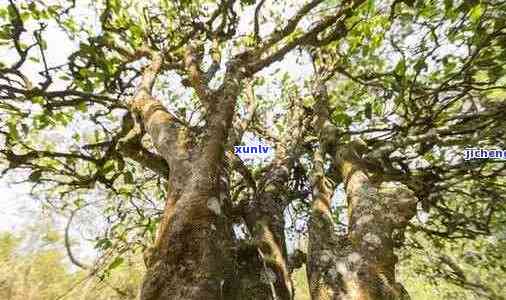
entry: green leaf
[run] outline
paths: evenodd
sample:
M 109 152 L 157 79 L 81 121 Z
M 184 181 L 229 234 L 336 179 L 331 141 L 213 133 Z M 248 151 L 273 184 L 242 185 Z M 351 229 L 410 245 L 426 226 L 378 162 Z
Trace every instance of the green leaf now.
M 29 180 L 33 182 L 38 182 L 40 179 L 42 175 L 42 170 L 36 170 L 32 172 L 29 176 Z
M 484 7 L 480 4 L 478 4 L 471 9 L 469 13 L 470 17 L 470 19 L 473 23 L 477 23 L 481 17 L 484 11 Z
M 44 98 L 41 96 L 35 96 L 31 98 L 31 101 L 34 103 L 39 104 L 43 104 L 44 102 Z
M 113 262 L 112 261 L 108 268 L 110 270 L 112 270 L 120 266 L 124 261 L 125 260 L 121 257 L 116 257 Z
M 132 184 L 134 180 L 133 181 L 133 176 L 131 172 L 130 171 L 126 171 L 124 174 L 124 182 L 127 184 Z
M 446 11 L 451 10 L 453 10 L 453 0 L 444 0 L 444 4 L 445 8 Z
M 110 6 L 115 13 L 117 14 L 120 10 L 121 8 L 121 4 L 120 0 L 111 0 L 110 2 Z
M 83 68 L 79 70 L 79 75 L 81 75 L 83 77 L 87 77 L 89 74 L 89 70 L 84 68 Z
M 110 248 L 112 246 L 112 242 L 107 238 L 103 238 L 98 240 L 95 246 L 95 248 L 99 249 L 103 249 L 104 250 Z
M 404 59 L 401 59 L 397 64 L 394 70 L 395 73 L 400 75 L 404 75 L 404 74 L 406 70 L 406 64 Z
M 8 13 L 7 9 L 4 8 L 0 8 L 0 18 L 4 19 L 6 17 Z
M 86 112 L 88 108 L 85 101 L 81 101 L 77 106 L 77 110 L 81 112 Z
M 108 173 L 114 169 L 114 160 L 108 160 L 104 165 L 102 169 L 102 174 L 104 174 L 104 175 Z
M 8 122 L 9 134 L 12 137 L 16 139 L 19 139 L 19 134 L 17 128 L 16 123 L 11 120 L 11 121 Z
M 352 118 L 346 114 L 342 112 L 338 112 L 333 115 L 333 119 L 338 123 L 342 124 L 346 126 L 349 126 L 352 122 Z
M 80 208 L 84 206 L 85 202 L 83 199 L 79 198 L 74 201 L 74 205 L 78 208 Z
M 368 0 L 367 5 L 367 11 L 369 12 L 373 12 L 375 8 L 375 1 L 373 0 Z
M 35 125 L 36 129 L 41 129 L 46 128 L 49 124 L 54 125 L 54 121 L 50 119 L 46 112 L 36 116 L 34 119 L 35 119 Z
M 67 114 L 63 112 L 59 112 L 54 115 L 54 119 L 58 122 L 65 126 L 72 120 L 72 115 Z
M 78 27 L 75 21 L 74 20 L 69 18 L 64 21 L 63 22 L 64 27 L 65 27 L 72 33 L 74 33 L 78 31 Z
M 422 70 L 427 68 L 427 64 L 423 58 L 422 58 L 418 60 L 414 66 L 414 68 L 416 72 L 420 72 Z
M 365 106 L 364 113 L 367 119 L 372 119 L 372 107 L 371 103 L 366 103 Z

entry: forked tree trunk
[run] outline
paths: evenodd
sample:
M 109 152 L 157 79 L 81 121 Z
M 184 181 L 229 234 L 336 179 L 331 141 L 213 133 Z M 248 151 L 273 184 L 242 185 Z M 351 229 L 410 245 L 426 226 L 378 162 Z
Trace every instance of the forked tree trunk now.
M 160 54 L 151 53 L 152 62 L 145 70 L 136 94 L 130 104 L 130 109 L 150 137 L 159 154 L 166 160 L 170 168 L 167 198 L 163 216 L 160 222 L 154 247 L 146 257 L 147 270 L 139 297 L 143 300 L 200 299 L 235 299 L 237 277 L 235 273 L 236 268 L 233 252 L 233 234 L 227 213 L 225 188 L 222 180 L 224 157 L 224 141 L 226 141 L 234 112 L 235 100 L 239 92 L 239 84 L 233 74 L 224 80 L 226 84 L 220 92 L 201 100 L 207 102 L 209 114 L 205 130 L 198 138 L 184 126 L 161 105 L 159 101 L 151 96 L 151 90 L 161 66 L 162 58 Z

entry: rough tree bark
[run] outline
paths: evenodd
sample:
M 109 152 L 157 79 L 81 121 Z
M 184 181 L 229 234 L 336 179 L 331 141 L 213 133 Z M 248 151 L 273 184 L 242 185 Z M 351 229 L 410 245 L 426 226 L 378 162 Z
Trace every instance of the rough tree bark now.
M 225 215 L 226 199 L 220 187 L 222 185 L 224 144 L 231 124 L 239 83 L 233 78 L 228 78 L 226 85 L 214 95 L 207 95 L 209 106 L 208 126 L 200 139 L 203 143 L 196 143 L 194 136 L 151 95 L 153 84 L 162 65 L 162 56 L 156 53 L 148 52 L 144 55 L 151 57 L 151 63 L 144 71 L 142 80 L 130 104 L 130 110 L 139 124 L 135 128 L 144 130 L 151 138 L 158 152 L 167 162 L 170 168 L 168 182 L 169 190 L 163 216 L 160 222 L 154 247 L 146 256 L 147 271 L 140 295 L 142 300 L 169 299 L 234 299 L 235 284 L 233 255 L 231 254 L 233 237 L 231 225 Z
M 245 50 L 228 59 L 222 86 L 216 89 L 208 88 L 209 82 L 221 67 L 220 45 L 228 49 L 227 43 L 236 39 L 234 20 L 227 21 L 228 9 L 235 20 L 234 1 L 222 1 L 208 23 L 193 22 L 194 27 L 181 44 L 163 54 L 152 50 L 166 48 L 139 49 L 133 53 L 114 44 L 114 38 L 95 44 L 90 41 L 90 45 L 102 45 L 125 58 L 125 64 L 147 57 L 150 62 L 143 70 L 140 83 L 129 105 L 129 114 L 123 119 L 134 121 L 125 137 L 122 132 L 110 142 L 112 152 L 117 141 L 117 150 L 124 156 L 137 161 L 168 180 L 168 193 L 154 246 L 145 255 L 147 271 L 140 295 L 141 300 L 182 299 L 271 299 L 288 300 L 294 297 L 284 231 L 284 211 L 289 203 L 285 191 L 294 167 L 294 153 L 288 153 L 292 144 L 303 144 L 300 138 L 303 117 L 294 116 L 293 128 L 285 128 L 288 133 L 278 147 L 275 159 L 258 186 L 253 182 L 255 192 L 250 202 L 239 213 L 251 234 L 252 244 L 235 240 L 232 224 L 237 218 L 230 196 L 229 177 L 231 171 L 224 158 L 226 149 L 239 142 L 255 113 L 255 105 L 248 105 L 247 117 L 241 116 L 242 134 L 231 136 L 236 99 L 243 91 L 242 83 L 298 47 L 314 47 L 320 50 L 346 36 L 349 30 L 362 21 L 354 11 L 364 0 L 345 0 L 331 8 L 324 0 L 305 1 L 284 26 L 280 25 L 269 35 L 260 37 L 259 19 L 264 1 L 259 1 L 255 10 L 254 29 L 255 45 L 241 45 L 229 53 Z M 368 149 L 366 145 L 339 137 L 330 120 L 325 79 L 317 83 L 314 108 L 316 119 L 313 125 L 318 137 L 316 150 L 314 140 L 309 141 L 304 154 L 313 152 L 312 189 L 312 204 L 310 221 L 307 272 L 312 299 L 404 299 L 409 297 L 395 278 L 395 236 L 402 236 L 408 222 L 416 214 L 416 201 L 412 192 L 398 183 L 388 181 L 387 173 L 372 169 L 366 158 Z M 154 82 L 161 71 L 184 69 L 182 84 L 193 89 L 203 108 L 205 125 L 195 131 L 168 111 L 152 94 Z M 46 91 L 51 83 L 49 70 L 45 70 L 47 81 L 37 88 L 25 81 L 26 90 L 4 86 L 8 92 L 4 98 L 29 99 L 43 97 L 47 108 L 87 102 L 91 94 L 75 91 L 69 93 Z M 341 178 L 348 206 L 346 233 L 337 232 L 331 202 L 337 184 L 328 178 Z M 9 12 L 18 15 L 11 22 L 14 29 L 14 41 L 20 60 L 6 71 L 26 80 L 18 70 L 29 53 L 19 46 L 23 23 L 14 3 L 10 1 Z M 453 125 L 444 125 L 407 139 L 404 145 L 428 142 L 444 133 L 447 137 L 455 134 Z M 10 149 L 4 151 L 13 167 L 25 165 L 42 153 L 32 150 L 25 154 L 16 154 Z M 410 189 L 417 190 L 420 199 L 430 196 L 420 181 L 439 180 L 430 174 L 410 182 Z M 50 153 L 55 157 L 84 158 L 101 168 L 110 155 L 98 159 L 73 153 Z M 212 42 L 212 63 L 205 73 L 201 70 L 206 42 Z M 141 136 L 149 136 L 159 155 L 154 154 L 141 147 Z M 374 152 L 390 153 L 401 144 L 394 140 Z M 110 8 L 108 3 L 100 21 L 105 33 Z M 213 30 L 214 19 L 224 17 L 219 29 Z M 99 182 L 104 176 L 98 172 L 89 182 Z M 460 132 L 470 116 L 457 116 L 462 122 Z M 101 104 L 114 103 L 113 99 L 96 95 L 96 99 L 109 99 Z M 337 169 L 326 168 L 330 160 Z M 224 26 L 232 28 L 230 35 L 224 31 Z M 178 60 L 170 68 L 168 60 Z M 480 115 L 496 114 L 496 109 Z M 76 97 L 68 101 L 65 95 Z M 54 97 L 58 102 L 50 103 Z
M 283 212 L 286 205 L 280 198 L 278 183 L 287 182 L 288 174 L 283 155 L 278 157 L 266 179 L 245 219 L 256 243 L 258 254 L 237 256 L 248 252 L 237 251 L 227 210 L 229 202 L 224 156 L 225 145 L 232 122 L 236 98 L 240 91 L 239 76 L 233 69 L 228 72 L 222 88 L 212 94 L 201 86 L 199 93 L 208 111 L 207 126 L 198 143 L 196 134 L 188 130 L 151 95 L 153 84 L 162 65 L 162 58 L 159 54 L 147 51 L 144 55 L 151 57 L 151 63 L 145 70 L 140 84 L 130 104 L 131 113 L 136 121 L 133 135 L 148 134 L 160 154 L 170 167 L 168 196 L 154 247 L 146 257 L 147 272 L 140 296 L 142 300 L 169 299 L 236 299 L 241 288 L 254 288 L 257 292 L 249 294 L 248 299 L 270 298 L 289 299 L 293 298 L 293 289 L 288 268 L 284 232 Z M 340 236 L 334 232 L 334 226 L 330 208 L 333 186 L 326 180 L 324 169 L 325 142 L 315 151 L 313 179 L 313 208 L 309 231 L 309 250 L 308 275 L 312 299 L 397 299 L 402 296 L 401 289 L 395 281 L 395 256 L 392 236 L 394 229 L 402 230 L 414 213 L 414 203 L 409 194 L 392 196 L 380 190 L 380 182 L 372 183 L 361 161 L 361 150 L 354 142 L 338 148 L 333 157 L 345 184 L 349 210 L 349 226 L 347 235 Z M 265 283 L 253 281 L 266 279 L 250 272 L 249 282 L 238 281 L 237 270 L 247 273 L 245 266 L 260 273 L 265 272 L 271 288 L 270 295 Z M 318 120 L 316 126 L 322 135 L 328 125 L 328 112 L 321 103 L 317 107 Z M 193 78 L 198 86 L 201 80 Z M 269 269 L 273 275 L 269 280 Z
M 276 146 L 274 158 L 266 173 L 258 182 L 251 200 L 242 209 L 241 214 L 252 238 L 253 243 L 251 252 L 262 265 L 254 264 L 255 260 L 244 262 L 245 256 L 239 261 L 251 266 L 251 270 L 243 270 L 241 288 L 255 291 L 254 293 L 243 290 L 237 299 L 269 299 L 288 300 L 294 298 L 294 289 L 291 274 L 293 267 L 288 256 L 285 235 L 285 217 L 284 212 L 291 200 L 287 195 L 287 184 L 290 178 L 289 174 L 300 154 L 298 150 L 304 132 L 303 125 L 305 116 L 299 106 L 287 113 L 289 127 Z M 254 107 L 255 99 L 251 84 L 246 90 L 247 99 L 250 104 L 248 115 L 238 125 L 238 133 L 235 137 L 238 144 L 241 139 L 241 132 L 247 127 L 247 123 L 254 114 Z M 256 273 L 252 275 L 254 269 Z
M 266 279 L 272 282 L 272 287 L 275 299 L 284 300 L 289 300 L 293 298 L 293 284 L 290 275 L 287 262 L 288 258 L 284 232 L 285 228 L 284 211 L 288 203 L 282 194 L 282 186 L 288 181 L 289 175 L 285 160 L 280 158 L 278 153 L 270 171 L 267 175 L 254 200 L 250 204 L 246 209 L 245 220 L 247 226 L 252 235 L 261 257 L 265 265 L 265 269 Z
M 412 192 L 395 184 L 371 180 L 362 158 L 365 149 L 364 145 L 354 141 L 335 147 L 335 141 L 329 141 L 328 127 L 332 125 L 328 122 L 327 95 L 324 83 L 320 83 L 315 94 L 317 102 L 317 114 L 316 127 L 320 134 L 321 147 L 314 154 L 313 185 L 313 203 L 309 231 L 308 266 L 308 279 L 312 299 L 347 299 L 351 300 L 374 299 L 408 299 L 409 297 L 400 284 L 395 281 L 395 271 L 396 257 L 394 253 L 394 230 L 404 231 L 406 225 L 416 212 L 416 201 Z M 337 149 L 333 154 L 340 178 L 342 178 L 347 199 L 348 213 L 348 229 L 344 235 L 336 232 L 330 205 L 334 187 L 326 178 L 323 163 L 324 153 L 331 149 Z M 327 146 L 334 143 L 334 147 Z
M 275 32 L 258 51 L 247 51 L 231 59 L 227 65 L 222 86 L 214 91 L 207 87 L 207 76 L 200 69 L 202 49 L 187 44 L 184 54 L 184 66 L 188 76 L 187 80 L 194 89 L 205 110 L 206 125 L 203 133 L 192 132 L 170 113 L 150 94 L 158 74 L 163 67 L 163 54 L 144 49 L 138 50 L 134 58 L 149 57 L 152 63 L 143 71 L 142 80 L 130 104 L 130 112 L 135 122 L 131 136 L 149 135 L 155 147 L 170 169 L 168 173 L 168 192 L 164 213 L 160 222 L 154 247 L 145 254 L 147 270 L 140 295 L 141 300 L 178 299 L 238 299 L 241 290 L 254 287 L 258 293 L 251 295 L 250 299 L 266 299 L 266 285 L 262 283 L 245 283 L 236 272 L 241 270 L 246 273 L 245 264 L 252 270 L 272 269 L 275 279 L 271 283 L 273 299 L 293 299 L 293 289 L 289 273 L 284 235 L 283 211 L 288 203 L 279 203 L 276 182 L 286 181 L 289 172 L 274 173 L 284 169 L 278 165 L 267 179 L 264 188 L 257 196 L 254 207 L 255 213 L 245 218 L 255 241 L 259 255 L 254 255 L 235 244 L 231 222 L 228 216 L 228 196 L 222 180 L 226 175 L 224 169 L 224 155 L 234 114 L 236 100 L 241 91 L 241 81 L 280 59 L 297 46 L 311 44 L 325 45 L 344 36 L 347 32 L 341 20 L 348 18 L 352 9 L 364 1 L 346 1 L 336 15 L 324 19 L 304 34 L 280 48 L 267 54 L 267 50 L 295 30 L 300 19 L 322 1 L 312 1 L 304 6 L 279 34 Z M 335 27 L 321 39 L 315 38 L 329 27 Z M 126 147 L 122 148 L 125 153 L 135 154 Z M 249 279 L 258 279 L 257 275 L 250 273 Z M 133 155 L 137 159 L 144 158 Z
M 357 290 L 356 297 L 351 299 L 405 299 L 409 297 L 401 286 L 395 279 L 395 266 L 397 259 L 394 253 L 394 230 L 404 231 L 408 221 L 416 214 L 416 201 L 413 193 L 395 183 L 381 182 L 373 182 L 360 162 L 360 151 L 354 142 L 337 153 L 336 158 L 340 167 L 340 174 L 344 181 L 348 207 L 348 222 L 347 247 L 343 248 L 341 256 L 346 255 L 346 261 L 345 268 L 341 268 L 345 286 L 350 280 Z

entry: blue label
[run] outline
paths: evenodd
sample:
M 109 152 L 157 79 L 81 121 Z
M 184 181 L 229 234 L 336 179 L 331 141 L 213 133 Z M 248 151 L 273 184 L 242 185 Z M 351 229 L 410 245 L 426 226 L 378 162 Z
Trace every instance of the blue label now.
M 234 146 L 234 153 L 237 154 L 261 154 L 265 155 L 272 151 L 271 147 L 266 145 L 258 144 L 259 145 L 254 145 Z
M 485 159 L 502 160 L 506 160 L 506 150 L 494 149 L 469 148 L 464 149 L 463 157 L 464 155 L 464 160 Z

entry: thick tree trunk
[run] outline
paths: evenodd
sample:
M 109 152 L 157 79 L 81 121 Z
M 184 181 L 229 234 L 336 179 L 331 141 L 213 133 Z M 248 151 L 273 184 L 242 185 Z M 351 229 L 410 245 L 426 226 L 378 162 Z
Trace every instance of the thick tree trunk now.
M 316 115 L 315 128 L 319 136 L 320 146 L 315 152 L 312 178 L 313 190 L 313 199 L 309 230 L 308 260 L 307 265 L 309 286 L 312 300 L 324 300 L 331 299 L 354 300 L 403 299 L 410 298 L 399 283 L 395 282 L 395 271 L 396 257 L 394 253 L 394 230 L 404 231 L 406 225 L 416 212 L 416 202 L 413 193 L 394 184 L 393 187 L 379 182 L 373 183 L 368 176 L 362 156 L 367 147 L 356 141 L 338 145 L 338 137 L 334 126 L 329 122 L 328 95 L 325 83 L 317 76 L 313 93 L 316 102 L 315 109 Z M 346 233 L 337 233 L 331 210 L 331 200 L 335 187 L 325 178 L 324 153 L 334 153 L 334 161 L 344 185 L 347 199 L 348 215 L 348 227 Z M 319 73 L 325 66 L 321 66 L 316 68 Z
M 268 284 L 269 292 L 267 296 L 259 297 L 254 299 L 266 299 L 291 300 L 294 296 L 294 289 L 291 277 L 291 271 L 288 261 L 287 248 L 285 234 L 285 219 L 284 212 L 290 201 L 286 194 L 287 183 L 290 177 L 289 171 L 294 165 L 296 155 L 289 156 L 285 148 L 292 143 L 296 144 L 300 132 L 298 127 L 291 130 L 287 130 L 287 134 L 282 137 L 282 141 L 277 145 L 275 155 L 268 171 L 258 185 L 252 199 L 243 212 L 243 217 L 263 265 L 261 272 L 261 282 Z M 250 103 L 250 117 L 254 115 L 254 93 L 251 85 L 246 89 Z M 299 121 L 301 114 L 299 110 L 293 110 L 288 113 L 289 118 Z M 242 128 L 248 125 L 242 124 Z M 293 149 L 298 146 L 294 144 Z
M 337 155 L 341 175 L 344 180 L 348 206 L 348 230 L 347 234 L 339 236 L 333 232 L 333 223 L 329 209 L 331 193 L 326 192 L 325 188 L 317 185 L 314 199 L 312 219 L 310 225 L 310 240 L 308 270 L 308 275 L 312 299 L 347 299 L 351 300 L 368 299 L 406 299 L 410 298 L 400 284 L 395 281 L 395 271 L 396 257 L 394 253 L 394 230 L 403 231 L 408 221 L 412 218 L 416 211 L 416 203 L 411 192 L 396 185 L 380 184 L 373 184 L 359 163 L 356 147 L 352 144 Z M 322 240 L 324 236 L 329 238 Z
M 284 161 L 280 159 L 276 159 L 270 172 L 266 176 L 265 184 L 260 189 L 256 198 L 247 209 L 245 216 L 245 220 L 265 267 L 263 271 L 265 279 L 269 280 L 272 287 L 271 293 L 279 300 L 291 300 L 293 297 L 293 284 L 291 279 L 287 262 L 288 258 L 284 232 L 285 228 L 284 211 L 286 207 L 286 203 L 281 192 L 281 188 L 287 181 L 289 176 L 288 169 L 283 165 Z
M 261 199 L 251 207 L 250 207 L 246 222 L 250 231 L 252 234 L 255 245 L 264 265 L 263 275 L 263 279 L 268 281 L 272 288 L 271 294 L 275 294 L 276 299 L 281 300 L 289 300 L 293 298 L 293 285 L 288 268 L 287 259 L 287 253 L 285 241 L 284 205 L 271 195 Z
M 198 138 L 184 126 L 155 99 L 151 95 L 151 89 L 161 66 L 162 59 L 159 54 L 151 53 L 152 63 L 145 70 L 136 94 L 130 104 L 131 112 L 149 135 L 159 153 L 167 162 L 170 168 L 167 198 L 163 216 L 160 222 L 154 247 L 146 256 L 147 269 L 140 295 L 141 300 L 235 299 L 234 293 L 238 290 L 236 284 L 233 234 L 226 207 L 228 188 L 223 180 L 224 147 L 234 112 L 235 100 L 239 92 L 239 83 L 234 74 L 228 73 L 225 86 L 218 93 L 201 100 L 206 103 L 209 113 L 206 130 Z
M 394 230 L 404 231 L 406 225 L 416 212 L 416 203 L 414 195 L 408 190 L 395 185 L 381 184 L 373 184 L 355 156 L 358 151 L 351 147 L 340 153 L 341 175 L 344 179 L 348 205 L 348 237 L 350 244 L 348 258 L 349 265 L 354 264 L 354 268 L 347 268 L 343 275 L 353 276 L 356 280 L 356 284 L 360 295 L 365 299 L 402 299 L 407 297 L 402 287 L 395 279 L 395 266 L 397 259 L 394 253 Z
M 161 221 L 155 246 L 148 262 L 148 269 L 142 289 L 141 299 L 233 299 L 229 293 L 234 290 L 235 280 L 233 276 L 234 266 L 232 252 L 232 232 L 224 212 L 223 200 L 220 196 L 218 185 L 219 178 L 218 174 L 208 173 L 201 168 L 193 167 L 180 182 L 171 178 L 179 174 L 171 175 L 170 190 L 164 215 Z
M 266 272 L 266 266 L 262 256 L 259 252 L 257 245 L 248 243 L 244 243 L 239 248 L 237 254 L 237 274 L 239 281 L 237 292 L 234 298 L 229 298 L 227 299 L 248 300 L 275 300 L 274 296 L 275 292 L 272 280 Z

